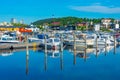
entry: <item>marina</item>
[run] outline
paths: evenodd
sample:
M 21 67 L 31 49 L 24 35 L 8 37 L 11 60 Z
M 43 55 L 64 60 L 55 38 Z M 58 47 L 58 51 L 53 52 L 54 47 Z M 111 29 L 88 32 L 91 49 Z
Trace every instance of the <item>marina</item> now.
M 1 0 L 0 11 L 0 80 L 120 80 L 120 0 L 115 1 L 111 0 Z
M 0 73 L 0 79 L 5 80 L 9 80 L 7 79 L 14 80 L 40 80 L 38 79 L 47 80 L 62 80 L 67 79 L 65 80 L 72 79 L 79 80 L 80 78 L 85 80 L 90 79 L 95 80 L 99 78 L 100 79 L 105 80 L 108 78 L 111 80 L 115 79 L 120 78 L 119 75 L 120 68 L 119 61 L 120 57 L 119 53 L 120 53 L 119 37 L 117 34 L 117 36 L 113 33 L 102 33 L 104 32 L 94 33 L 96 32 L 90 33 L 79 32 L 72 30 L 74 31 L 65 32 L 67 31 L 60 31 L 62 32 L 56 31 L 52 32 L 48 31 L 41 32 L 34 34 L 31 35 L 30 32 L 24 33 L 20 35 L 14 37 L 8 34 L 4 33 L 3 32 L 2 36 L 6 36 L 4 40 L 4 43 L 0 43 L 0 69 L 3 73 Z M 13 38 L 10 40 L 6 38 L 8 38 Z M 7 75 L 7 77 L 6 77 L 2 75 Z M 1 42 L 3 42 L 2 39 Z M 18 41 L 17 43 L 15 42 Z M 115 73 L 117 74 L 112 74 Z

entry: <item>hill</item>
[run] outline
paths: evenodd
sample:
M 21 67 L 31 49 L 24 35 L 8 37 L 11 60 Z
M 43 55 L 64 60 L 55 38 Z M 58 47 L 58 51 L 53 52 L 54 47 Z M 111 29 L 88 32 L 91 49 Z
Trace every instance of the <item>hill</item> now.
M 92 21 L 94 23 L 101 23 L 101 20 L 105 18 L 101 18 L 95 19 L 96 18 L 91 19 L 89 18 L 85 18 L 71 17 L 62 17 L 60 18 L 51 18 L 40 20 L 33 22 L 34 25 L 42 25 L 46 23 L 50 25 L 53 25 L 54 22 L 58 22 L 60 23 L 56 25 L 59 25 L 64 26 L 70 24 L 71 25 L 75 25 L 77 23 L 87 22 L 91 22 Z M 112 18 L 111 17 L 111 19 L 112 19 Z

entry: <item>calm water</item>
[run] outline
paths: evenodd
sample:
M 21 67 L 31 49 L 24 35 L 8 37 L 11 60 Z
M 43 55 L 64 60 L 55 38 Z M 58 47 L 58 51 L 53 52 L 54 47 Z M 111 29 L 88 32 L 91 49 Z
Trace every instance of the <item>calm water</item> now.
M 98 49 L 96 54 L 96 49 L 94 49 L 90 51 L 87 51 L 90 53 L 85 54 L 83 53 L 78 54 L 76 53 L 75 55 L 71 49 L 64 50 L 63 52 L 55 51 L 49 51 L 49 53 L 48 54 L 44 54 L 44 52 L 40 50 L 35 51 L 31 50 L 29 50 L 29 56 L 26 56 L 26 51 L 24 50 L 17 51 L 13 51 L 13 54 L 9 54 L 9 56 L 6 56 L 1 54 L 0 59 L 0 80 L 119 80 L 120 78 L 120 48 L 118 45 L 115 51 L 113 47 L 111 50 L 107 49 Z M 86 58 L 85 56 L 86 55 Z

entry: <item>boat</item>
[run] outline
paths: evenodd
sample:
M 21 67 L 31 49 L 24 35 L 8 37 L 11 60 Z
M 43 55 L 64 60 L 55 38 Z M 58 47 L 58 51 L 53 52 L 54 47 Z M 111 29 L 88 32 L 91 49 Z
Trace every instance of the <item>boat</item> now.
M 39 43 L 44 44 L 45 36 L 45 34 L 38 34 L 37 37 L 32 37 L 28 38 L 28 40 L 30 43 L 35 42 L 41 42 Z M 46 39 L 48 39 L 48 36 L 46 34 Z
M 45 50 L 45 48 L 50 49 L 51 49 L 55 50 L 60 48 L 60 46 L 61 42 L 59 38 L 56 38 L 52 37 L 45 40 L 47 41 L 41 44 L 40 43 L 40 47 L 44 48 Z
M 12 37 L 8 35 L 2 35 L 0 38 L 0 43 L 7 43 L 18 44 L 19 43 L 18 39 L 17 41 L 15 37 Z
M 120 43 L 120 36 L 116 39 L 118 43 L 119 41 Z
M 45 45 L 46 44 L 48 48 L 51 47 L 49 48 L 55 49 L 59 49 L 60 48 L 60 44 L 62 44 L 59 38 L 49 38 L 48 40 L 47 38 L 47 43 L 43 44 Z

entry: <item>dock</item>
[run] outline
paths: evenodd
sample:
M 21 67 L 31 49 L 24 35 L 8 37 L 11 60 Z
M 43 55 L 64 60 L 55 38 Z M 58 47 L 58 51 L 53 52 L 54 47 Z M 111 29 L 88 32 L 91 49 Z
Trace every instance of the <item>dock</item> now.
M 13 49 L 25 49 L 26 48 L 26 44 L 25 43 L 22 43 L 18 44 L 4 44 L 0 46 L 0 50 L 4 50 Z M 31 48 L 38 48 L 40 45 L 40 43 L 28 43 L 28 47 Z

